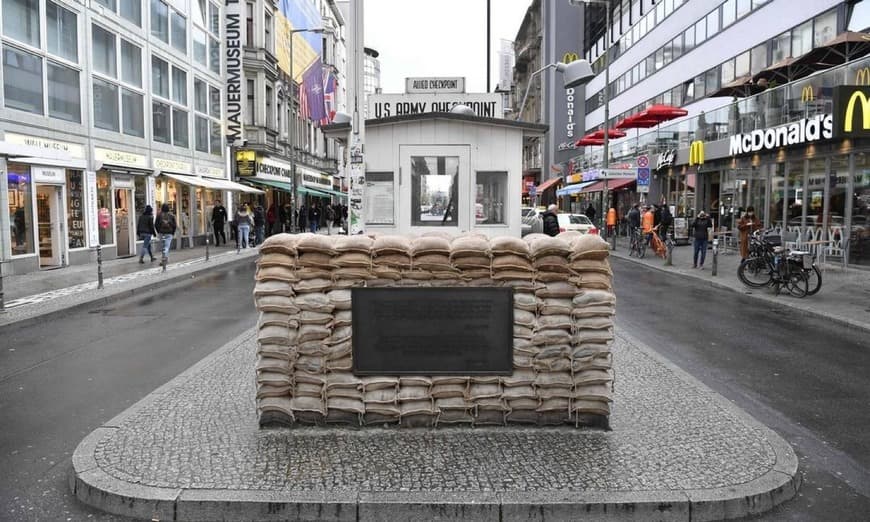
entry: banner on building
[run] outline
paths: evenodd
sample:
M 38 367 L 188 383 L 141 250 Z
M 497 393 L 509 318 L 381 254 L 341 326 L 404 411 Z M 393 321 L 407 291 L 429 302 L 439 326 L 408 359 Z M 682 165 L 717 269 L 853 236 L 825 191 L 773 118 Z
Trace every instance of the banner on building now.
M 492 118 L 503 118 L 501 94 L 495 93 L 484 93 L 472 94 L 464 93 L 445 94 L 433 93 L 431 94 L 374 94 L 368 96 L 368 116 L 378 119 L 413 114 L 421 114 L 433 112 L 449 112 L 455 105 L 462 104 L 471 108 L 477 116 Z
M 834 88 L 833 103 L 835 121 L 833 125 L 834 129 L 833 137 L 840 138 L 865 137 L 870 135 L 870 86 L 851 85 Z

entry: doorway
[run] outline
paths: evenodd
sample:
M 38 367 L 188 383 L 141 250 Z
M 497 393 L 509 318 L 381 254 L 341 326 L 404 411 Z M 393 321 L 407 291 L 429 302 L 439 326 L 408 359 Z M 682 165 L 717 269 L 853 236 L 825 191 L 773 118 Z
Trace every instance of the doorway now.
M 134 214 L 132 195 L 132 190 L 128 188 L 115 188 L 115 224 L 116 230 L 117 252 L 117 257 L 129 257 L 135 255 L 135 247 Z
M 63 217 L 65 213 L 63 206 L 63 191 L 61 186 L 49 185 L 37 185 L 36 197 L 37 205 L 37 222 L 40 268 L 55 268 L 63 266 L 64 259 L 63 254 Z

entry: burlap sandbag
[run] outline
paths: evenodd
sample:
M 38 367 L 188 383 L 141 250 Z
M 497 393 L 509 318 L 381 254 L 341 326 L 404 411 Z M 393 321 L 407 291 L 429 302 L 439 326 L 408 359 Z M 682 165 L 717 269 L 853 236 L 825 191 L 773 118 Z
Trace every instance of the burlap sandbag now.
M 357 282 L 362 281 L 370 280 L 376 277 L 368 268 L 355 267 L 353 268 L 340 268 L 333 270 L 332 275 L 336 281 L 333 285 L 333 288 L 340 286 L 339 280 L 345 280 L 350 282 L 350 286 L 354 286 Z
M 432 386 L 443 384 L 459 384 L 466 385 L 470 382 L 470 378 L 465 376 L 435 376 L 431 378 Z
M 332 372 L 339 371 L 350 371 L 353 366 L 352 355 L 347 355 L 337 359 L 331 359 L 326 361 L 326 369 Z
M 258 343 L 257 352 L 258 356 L 278 358 L 289 360 L 295 359 L 296 355 L 295 350 L 291 347 L 286 345 L 266 343 Z
M 531 337 L 532 343 L 538 346 L 569 344 L 572 340 L 572 335 L 571 333 L 561 329 L 544 329 L 538 331 Z
M 376 257 L 379 257 L 396 254 L 404 256 L 410 256 L 410 241 L 408 237 L 399 235 L 379 235 L 373 240 L 372 250 Z
M 476 269 L 463 269 L 461 273 L 465 286 L 484 287 L 490 287 L 497 286 L 491 278 L 491 270 L 487 268 L 480 268 Z
M 531 238 L 531 240 L 527 239 L 532 235 L 528 235 L 526 239 L 530 246 L 530 250 L 531 258 L 536 260 L 551 255 L 565 258 L 571 253 L 571 248 L 568 242 L 563 239 L 547 236 Z
M 462 257 L 453 257 L 453 264 L 456 268 L 465 272 L 475 270 L 489 270 L 491 267 L 491 259 L 487 256 L 462 256 Z
M 613 322 L 611 318 L 607 317 L 575 317 L 573 321 L 575 328 L 580 329 L 607 329 L 613 327 Z
M 539 346 L 537 352 L 533 357 L 537 360 L 542 360 L 553 359 L 561 357 L 569 357 L 572 352 L 572 348 L 570 344 L 565 343 L 563 344 L 556 344 Z
M 608 291 L 591 289 L 581 291 L 583 292 L 573 297 L 572 302 L 575 307 L 591 306 L 598 305 L 615 305 L 616 299 L 613 293 Z
M 538 301 L 534 294 L 519 292 L 514 292 L 514 305 L 515 309 L 527 311 L 533 313 L 537 311 Z
M 328 410 L 335 410 L 352 413 L 359 415 L 365 414 L 365 406 L 363 400 L 345 397 L 328 397 L 326 403 Z
M 428 387 L 432 385 L 432 378 L 425 376 L 404 376 L 399 378 L 399 386 L 419 386 Z
M 401 270 L 393 267 L 373 266 L 371 273 L 376 278 L 386 280 L 384 284 L 390 284 L 394 281 L 402 279 L 402 274 Z M 370 281 L 367 286 L 371 286 L 375 282 Z
M 530 328 L 534 328 L 536 324 L 536 318 L 535 313 L 519 309 L 514 309 L 514 324 Z
M 410 385 L 400 385 L 398 395 L 398 401 L 415 401 L 431 399 L 430 390 L 430 386 Z
M 477 375 L 470 378 L 471 384 L 493 384 L 502 382 L 500 376 L 494 375 Z
M 257 385 L 256 399 L 261 399 L 271 397 L 284 397 L 289 399 L 292 389 L 291 385 L 278 386 L 266 385 Z
M 568 264 L 573 272 L 597 272 L 612 276 L 612 270 L 608 262 L 603 260 L 587 259 L 575 259 Z
M 609 384 L 613 382 L 613 374 L 612 370 L 586 370 L 584 371 L 578 372 L 573 375 L 573 380 L 575 387 L 580 386 L 598 384 Z
M 328 338 L 331 333 L 331 329 L 323 325 L 303 324 L 298 330 L 297 342 L 301 343 L 306 341 L 321 340 Z
M 570 315 L 570 314 L 574 307 L 571 299 L 563 298 L 555 298 L 552 297 L 543 299 L 540 309 L 540 313 L 543 315 Z
M 566 314 L 553 314 L 549 315 L 541 315 L 538 319 L 538 329 L 547 329 L 551 328 L 562 329 L 569 331 L 573 329 L 573 324 L 571 316 Z
M 603 354 L 587 359 L 575 359 L 572 363 L 572 371 L 576 373 L 589 370 L 606 370 L 612 368 L 612 354 Z
M 576 329 L 571 338 L 570 342 L 575 345 L 579 345 L 589 343 L 606 343 L 613 340 L 613 334 L 611 329 Z
M 298 316 L 275 312 L 260 312 L 258 318 L 257 327 L 261 328 L 264 326 L 274 326 L 298 328 L 298 321 L 296 317 Z
M 523 355 L 515 353 L 512 358 L 514 370 L 529 369 L 534 369 L 533 357 L 528 355 Z
M 612 401 L 613 392 L 609 383 L 603 383 L 599 384 L 592 384 L 574 387 L 574 399 L 579 400 Z
M 324 391 L 323 386 L 318 384 L 298 382 L 294 384 L 292 394 L 295 397 L 311 397 L 319 399 L 322 399 L 324 395 Z
M 350 290 L 332 290 L 326 293 L 334 307 L 334 311 L 350 310 L 352 302 L 352 294 Z
M 467 390 L 467 385 L 463 384 L 455 384 L 445 383 L 441 384 L 433 385 L 431 389 L 431 396 L 436 399 L 454 397 L 465 397 Z
M 535 388 L 560 388 L 571 389 L 574 385 L 571 374 L 570 372 L 539 372 L 536 376 L 534 384 Z
M 543 401 L 551 399 L 558 398 L 571 399 L 573 396 L 573 391 L 569 388 L 551 387 L 549 388 L 537 388 L 537 393 L 539 398 Z
M 390 388 L 383 388 L 371 390 L 365 389 L 363 393 L 363 399 L 366 404 L 382 403 L 395 404 L 399 398 L 395 387 Z
M 585 343 L 574 347 L 572 350 L 571 357 L 575 359 L 579 359 L 592 358 L 603 354 L 607 354 L 611 353 L 610 347 L 606 344 L 602 343 Z
M 282 372 L 268 371 L 258 371 L 256 380 L 258 384 L 277 386 L 286 386 L 292 383 L 291 377 L 287 374 Z
M 306 252 L 299 255 L 297 263 L 297 267 L 304 267 L 319 268 L 329 270 L 336 268 L 331 255 L 318 252 Z
M 328 296 L 322 293 L 306 293 L 295 298 L 295 304 L 300 310 L 307 311 L 311 311 L 327 313 L 332 313 L 334 309 L 334 306 Z
M 324 344 L 324 355 L 327 361 L 334 361 L 352 355 L 352 344 L 350 340 L 335 344 Z
M 450 255 L 451 259 L 455 259 L 463 257 L 487 257 L 491 256 L 489 242 L 486 236 L 473 234 L 469 234 L 456 237 L 451 243 L 451 250 Z
M 531 279 L 522 280 L 522 278 L 513 280 L 510 278 L 506 278 L 501 284 L 506 287 L 512 287 L 516 292 L 528 291 L 533 292 L 547 286 L 542 283 L 536 282 Z M 493 277 L 495 280 L 495 273 Z
M 490 247 L 493 257 L 504 254 L 508 254 L 517 255 L 528 259 L 530 255 L 530 249 L 528 243 L 519 238 L 508 236 L 501 236 L 490 239 Z
M 559 255 L 544 255 L 546 256 L 537 257 L 533 264 L 534 268 L 539 271 L 563 273 L 570 273 L 570 269 L 568 261 L 566 257 Z
M 255 281 L 269 281 L 294 282 L 299 279 L 294 267 L 290 266 L 265 266 L 257 269 L 255 276 Z
M 268 281 L 259 281 L 255 284 L 253 294 L 256 297 L 269 295 L 273 295 L 291 297 L 295 295 L 290 282 L 270 280 Z
M 262 357 L 257 360 L 256 369 L 258 371 L 268 371 L 288 374 L 289 376 L 291 366 L 289 360 L 280 358 L 268 357 Z
M 351 252 L 340 254 L 333 259 L 332 262 L 337 268 L 357 268 L 370 269 L 372 262 L 369 253 Z
M 362 383 L 361 379 L 351 373 L 339 372 L 326 374 L 326 384 L 327 394 L 329 394 L 330 390 L 339 388 L 352 389 L 362 391 Z
M 541 412 L 564 412 L 567 416 L 569 409 L 569 398 L 553 398 L 551 399 L 543 400 L 536 411 Z
M 298 396 L 291 399 L 290 404 L 291 409 L 296 413 L 297 419 L 299 416 L 299 412 L 310 412 L 325 415 L 325 404 L 323 400 L 315 397 L 305 396 Z
M 352 327 L 348 326 L 343 326 L 341 327 L 333 328 L 331 334 L 326 342 L 331 345 L 340 344 L 346 342 L 350 342 L 352 335 Z
M 278 414 L 284 417 L 282 424 L 292 424 L 295 420 L 295 416 L 293 410 L 293 402 L 289 397 L 273 396 L 267 396 L 257 401 L 257 406 L 261 413 L 265 413 Z M 273 416 L 269 416 L 270 420 L 274 421 L 276 420 Z
M 410 249 L 411 255 L 415 257 L 432 254 L 449 256 L 450 252 L 450 242 L 446 237 L 432 236 L 421 236 L 411 240 Z
M 587 306 L 576 308 L 572 311 L 572 317 L 578 318 L 591 317 L 607 317 L 615 314 L 615 308 L 610 305 L 594 305 L 592 306 Z
M 532 398 L 522 398 L 512 399 L 508 401 L 508 407 L 512 410 L 536 410 L 540 405 L 540 400 L 536 397 Z
M 296 346 L 296 351 L 300 356 L 305 355 L 314 355 L 321 356 L 326 353 L 326 346 L 322 340 L 312 340 L 299 343 Z
M 372 376 L 362 377 L 361 379 L 364 391 L 368 391 L 382 389 L 387 389 L 391 388 L 395 390 L 398 385 L 398 378 L 394 377 Z
M 305 253 L 319 253 L 331 256 L 337 255 L 333 243 L 333 237 L 317 234 L 307 234 L 301 236 L 296 244 L 298 252 L 302 255 Z
M 296 316 L 300 325 L 307 324 L 313 324 L 328 325 L 332 323 L 333 319 L 333 315 L 329 313 L 306 311 L 302 311 Z
M 507 400 L 520 399 L 524 398 L 529 399 L 533 399 L 537 397 L 536 391 L 534 387 L 530 385 L 525 385 L 521 386 L 505 386 L 502 397 Z
M 536 377 L 536 372 L 529 370 L 520 370 L 518 369 L 513 371 L 512 375 L 508 376 L 502 376 L 500 379 L 502 383 L 505 387 L 531 385 L 534 381 Z
M 379 254 L 373 258 L 373 268 L 390 267 L 405 270 L 411 269 L 411 259 L 409 255 L 405 253 L 387 253 L 383 254 Z
M 352 326 L 352 314 L 351 310 L 341 310 L 334 313 L 334 321 L 333 325 L 335 329 L 342 326 Z
M 344 253 L 355 252 L 370 255 L 373 243 L 373 241 L 371 237 L 363 235 L 354 235 L 348 236 L 340 235 L 335 238 L 334 243 L 334 249 L 339 253 Z
M 332 278 L 332 270 L 323 268 L 307 267 L 302 267 L 296 269 L 296 274 L 299 280 L 324 279 L 328 280 Z
M 530 339 L 514 338 L 512 342 L 513 351 L 517 354 L 534 355 L 539 351 L 539 347 L 534 345 Z
M 444 285 L 444 284 L 457 285 L 461 282 L 461 276 L 459 272 L 432 272 L 433 280 L 433 284 Z
M 553 282 L 540 289 L 535 292 L 535 296 L 542 298 L 565 298 L 570 299 L 577 295 L 581 291 L 577 286 L 567 282 Z
M 324 356 L 320 355 L 301 355 L 293 364 L 293 368 L 297 370 L 313 373 L 323 373 L 326 369 Z
M 435 400 L 435 410 L 437 413 L 437 423 L 445 424 L 472 423 L 474 419 L 472 413 L 473 405 L 467 402 L 462 397 L 452 397 L 450 398 L 441 398 Z
M 296 371 L 293 377 L 295 383 L 297 384 L 302 383 L 317 384 L 321 386 L 325 386 L 326 382 L 326 375 L 320 373 L 316 374 L 310 373 L 303 371 Z
M 496 271 L 493 271 L 492 278 L 497 281 L 527 281 L 531 283 L 535 278 L 535 273 L 532 271 L 506 270 L 500 270 Z M 530 284 L 527 288 L 535 288 L 534 284 Z
M 282 233 L 271 236 L 264 241 L 260 248 L 260 254 L 267 254 L 274 253 L 283 254 L 292 257 L 297 256 L 297 243 L 301 235 Z
M 509 271 L 516 271 L 533 272 L 534 268 L 530 260 L 526 257 L 514 254 L 502 254 L 493 257 L 492 262 L 492 269 L 494 272 Z
M 298 294 L 307 293 L 320 293 L 328 291 L 332 288 L 332 283 L 331 279 L 323 278 L 313 278 L 315 279 L 301 280 L 293 284 L 294 291 Z
M 586 234 L 571 242 L 571 250 L 568 258 L 572 261 L 579 259 L 595 259 L 602 260 L 608 258 L 610 248 L 606 241 L 598 235 L 592 234 Z
M 449 256 L 446 254 L 435 253 L 437 254 L 424 254 L 413 257 L 412 264 L 413 270 L 430 271 L 455 271 L 454 267 L 451 265 Z
M 606 401 L 580 400 L 574 400 L 571 402 L 572 406 L 572 412 L 576 414 L 590 414 L 608 416 L 610 415 L 610 403 Z
M 469 386 L 467 398 L 471 401 L 475 401 L 486 398 L 500 397 L 502 393 L 501 385 L 497 383 L 489 384 L 482 384 L 474 383 Z
M 432 399 L 422 399 L 420 400 L 407 400 L 399 403 L 400 415 L 402 417 L 413 415 L 427 415 L 431 416 L 435 414 L 434 405 Z
M 522 326 L 515 324 L 513 326 L 513 335 L 515 338 L 528 339 L 532 339 L 536 336 L 534 330 L 532 327 Z
M 262 344 L 271 344 L 291 346 L 298 341 L 298 330 L 284 326 L 268 325 L 258 329 L 258 342 Z
M 282 253 L 269 253 L 261 254 L 257 261 L 257 266 L 260 267 L 276 266 L 293 267 L 296 265 L 296 257 Z

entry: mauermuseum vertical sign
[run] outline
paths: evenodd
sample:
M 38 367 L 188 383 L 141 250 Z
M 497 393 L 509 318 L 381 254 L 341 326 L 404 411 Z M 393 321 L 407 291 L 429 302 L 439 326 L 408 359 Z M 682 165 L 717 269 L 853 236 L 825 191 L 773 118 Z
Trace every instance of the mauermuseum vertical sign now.
M 225 62 L 226 72 L 226 134 L 229 144 L 243 137 L 242 117 L 242 102 L 243 98 L 242 79 L 242 63 L 243 43 L 245 39 L 245 25 L 241 23 L 242 5 L 239 0 L 225 0 L 225 47 L 226 58 Z

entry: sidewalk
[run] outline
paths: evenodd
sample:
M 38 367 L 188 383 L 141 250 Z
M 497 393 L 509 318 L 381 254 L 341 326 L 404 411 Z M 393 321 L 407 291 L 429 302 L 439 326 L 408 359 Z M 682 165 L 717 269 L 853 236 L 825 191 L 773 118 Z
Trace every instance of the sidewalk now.
M 258 253 L 258 248 L 250 248 L 237 253 L 234 243 L 227 246 L 209 248 L 209 261 L 205 261 L 205 246 L 171 251 L 166 272 L 162 271 L 159 252 L 155 261 L 139 265 L 138 256 L 103 262 L 104 289 L 98 289 L 96 254 L 93 263 L 19 275 L 4 275 L 3 282 L 6 312 L 0 314 L 0 327 L 10 324 L 36 320 L 50 314 L 59 313 L 97 302 L 106 302 L 130 295 L 138 291 L 146 291 L 209 271 L 218 266 L 239 262 L 252 262 Z
M 765 512 L 796 495 L 800 480 L 796 455 L 783 439 L 641 343 L 628 336 L 618 322 L 613 354 L 618 363 L 610 431 L 564 427 L 536 428 L 508 427 L 409 429 L 328 427 L 324 428 L 259 429 L 255 399 L 256 332 L 252 328 L 86 437 L 74 452 L 70 485 L 78 500 L 108 512 L 150 520 L 479 520 L 720 520 Z
M 870 271 L 837 266 L 829 263 L 823 268 L 821 290 L 815 295 L 797 299 L 785 293 L 776 296 L 771 289 L 753 289 L 742 284 L 737 275 L 740 258 L 739 253 L 732 249 L 726 254 L 719 253 L 717 276 L 712 276 L 712 249 L 708 250 L 704 270 L 692 269 L 693 246 L 676 246 L 672 255 L 673 266 L 665 266 L 665 260 L 656 256 L 651 249 L 647 249 L 645 259 L 629 257 L 629 246 L 627 238 L 619 237 L 616 251 L 611 251 L 612 256 L 642 264 L 655 269 L 701 280 L 707 281 L 712 285 L 792 308 L 803 313 L 818 316 L 845 325 L 870 331 Z M 622 299 L 631 297 L 626 295 Z

